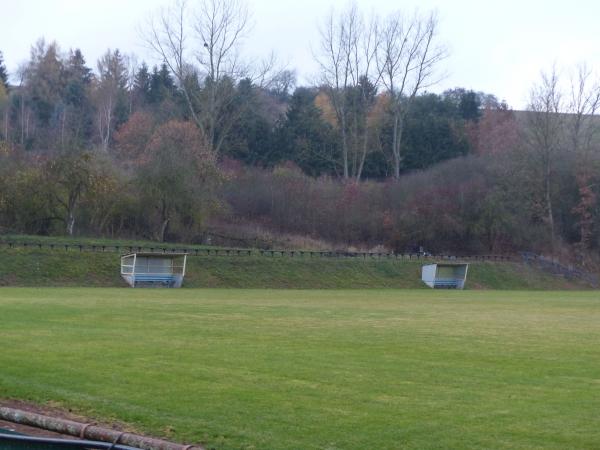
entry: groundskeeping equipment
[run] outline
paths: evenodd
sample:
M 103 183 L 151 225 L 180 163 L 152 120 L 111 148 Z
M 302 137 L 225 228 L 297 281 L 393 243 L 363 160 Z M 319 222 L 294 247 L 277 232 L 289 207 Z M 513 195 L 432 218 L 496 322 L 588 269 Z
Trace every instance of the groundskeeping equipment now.
M 121 277 L 132 287 L 161 287 L 178 288 L 182 286 L 183 280 L 185 273 L 187 258 L 187 253 L 161 253 L 140 252 L 123 255 L 121 258 Z
M 422 281 L 427 285 L 432 288 L 459 289 L 464 289 L 469 265 L 465 263 L 435 263 L 422 266 Z

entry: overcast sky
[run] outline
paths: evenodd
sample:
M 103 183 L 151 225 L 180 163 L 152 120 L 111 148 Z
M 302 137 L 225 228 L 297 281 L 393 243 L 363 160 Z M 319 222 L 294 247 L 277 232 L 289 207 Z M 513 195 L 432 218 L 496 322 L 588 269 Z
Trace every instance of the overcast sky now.
M 460 0 L 445 1 L 437 0 L 356 0 L 357 4 L 366 11 L 373 9 L 382 16 L 396 9 L 411 11 L 417 6 L 422 10 L 437 9 L 440 19 L 440 40 L 450 49 L 450 56 L 439 68 L 448 75 L 433 91 L 438 91 L 457 86 L 493 93 L 516 108 L 525 107 L 530 86 L 538 79 L 541 70 L 550 68 L 554 62 L 566 74 L 569 68 L 584 60 L 594 68 L 600 67 L 600 42 L 597 31 L 597 21 L 600 16 L 600 2 L 589 0 L 573 0 L 569 2 L 553 0 L 506 0 L 502 1 Z M 28 58 L 30 46 L 40 37 L 57 41 L 62 50 L 80 47 L 90 66 L 95 67 L 95 60 L 109 48 L 119 48 L 124 53 L 134 53 L 151 64 L 158 62 L 144 46 L 138 31 L 149 14 L 170 2 L 166 0 L 1 0 L 0 45 L 9 71 L 13 72 Z M 248 0 L 255 25 L 244 47 L 253 55 L 268 54 L 271 49 L 284 61 L 297 70 L 301 80 L 311 80 L 316 72 L 311 49 L 317 47 L 317 26 L 332 8 L 340 9 L 349 3 L 345 0 Z

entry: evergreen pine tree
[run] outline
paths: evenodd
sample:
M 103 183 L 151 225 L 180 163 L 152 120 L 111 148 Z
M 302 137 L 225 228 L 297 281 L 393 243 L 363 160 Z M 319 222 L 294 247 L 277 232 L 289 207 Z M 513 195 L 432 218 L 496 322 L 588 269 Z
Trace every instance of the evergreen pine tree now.
M 277 150 L 277 154 L 273 154 L 272 163 L 286 160 L 293 161 L 308 174 L 315 176 L 328 173 L 333 173 L 333 168 L 330 162 L 335 159 L 338 149 L 335 131 L 323 118 L 321 110 L 315 106 L 316 91 L 309 88 L 298 88 L 292 96 L 285 117 L 277 129 L 277 140 L 278 144 L 274 146 Z
M 175 84 L 167 65 L 163 63 L 160 70 L 159 75 L 160 81 L 163 88 L 170 94 L 174 93 L 175 88 Z
M 160 103 L 162 100 L 162 91 L 161 87 L 162 85 L 159 72 L 157 66 L 154 66 L 152 73 L 150 76 L 150 84 L 149 99 L 151 103 Z
M 147 66 L 145 62 L 143 62 L 135 75 L 133 90 L 134 101 L 137 107 L 151 101 L 150 95 L 151 93 L 151 76 Z
M 64 71 L 63 75 L 65 82 L 63 101 L 67 108 L 66 114 L 67 120 L 67 128 L 69 132 L 70 144 L 75 146 L 83 147 L 93 132 L 93 127 L 92 102 L 90 96 L 90 89 L 93 78 L 93 74 L 91 69 L 86 64 L 85 59 L 80 49 L 70 51 L 69 56 L 65 63 Z
M 154 66 L 150 81 L 150 99 L 152 103 L 160 103 L 164 100 L 174 95 L 175 91 L 175 84 L 166 64 L 162 64 L 160 70 L 158 67 Z
M 81 51 L 77 48 L 75 51 L 71 51 L 65 70 L 66 83 L 65 92 L 65 97 L 66 103 L 75 106 L 80 107 L 85 105 L 87 98 L 87 89 L 93 79 L 92 70 L 86 66 L 86 63 Z

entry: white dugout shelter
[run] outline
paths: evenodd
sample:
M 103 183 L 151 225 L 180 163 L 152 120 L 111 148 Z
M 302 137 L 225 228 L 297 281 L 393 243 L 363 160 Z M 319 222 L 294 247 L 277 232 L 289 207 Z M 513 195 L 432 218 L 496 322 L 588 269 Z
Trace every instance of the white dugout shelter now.
M 121 256 L 121 275 L 126 282 L 132 287 L 167 287 L 178 288 L 182 286 L 183 280 L 185 273 L 187 258 L 187 254 L 183 253 L 143 253 L 142 252 L 129 254 Z
M 464 289 L 469 265 L 465 263 L 438 263 L 434 264 L 424 265 L 422 268 L 422 281 L 431 288 Z

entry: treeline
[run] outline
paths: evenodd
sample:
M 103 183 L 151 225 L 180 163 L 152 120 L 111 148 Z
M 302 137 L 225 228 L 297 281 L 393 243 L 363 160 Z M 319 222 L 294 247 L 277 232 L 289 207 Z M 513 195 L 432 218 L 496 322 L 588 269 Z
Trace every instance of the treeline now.
M 337 247 L 370 249 L 381 246 L 396 252 L 416 251 L 422 248 L 429 252 L 462 254 L 515 252 L 527 249 L 541 253 L 562 252 L 567 244 L 582 257 L 600 246 L 600 214 L 597 191 L 600 180 L 598 158 L 582 167 L 580 156 L 568 151 L 554 159 L 550 189 L 554 235 L 548 218 L 545 173 L 541 155 L 532 149 L 521 146 L 494 154 L 472 155 L 449 160 L 427 170 L 404 175 L 398 180 L 343 183 L 331 176 L 311 177 L 291 162 L 267 170 L 249 166 L 234 160 L 215 161 L 209 157 L 197 158 L 193 145 L 197 129 L 187 122 L 171 122 L 155 130 L 149 149 L 155 157 L 144 157 L 133 172 L 97 153 L 67 155 L 42 163 L 32 164 L 6 157 L 1 157 L 0 190 L 0 224 L 5 231 L 48 235 L 72 232 L 84 235 L 143 238 L 179 242 L 203 243 L 206 229 L 222 229 L 233 236 L 252 238 L 257 228 L 276 234 L 306 236 Z M 185 149 L 172 158 L 172 142 Z
M 258 167 L 270 167 L 291 160 L 312 176 L 329 175 L 355 180 L 394 177 L 411 170 L 425 168 L 440 161 L 468 153 L 472 147 L 468 134 L 481 115 L 481 108 L 504 108 L 493 96 L 457 89 L 438 95 L 424 91 L 435 79 L 438 66 L 447 55 L 438 41 L 438 20 L 434 13 L 407 15 L 400 12 L 381 18 L 364 16 L 355 5 L 325 18 L 320 28 L 320 51 L 315 53 L 320 68 L 315 87 L 296 87 L 295 71 L 279 67 L 273 55 L 263 60 L 245 57 L 242 45 L 248 31 L 249 13 L 245 5 L 235 0 L 204 0 L 192 3 L 180 2 L 158 12 L 144 27 L 145 41 L 162 63 L 151 68 L 134 55 L 125 55 L 118 50 L 108 50 L 91 69 L 78 48 L 63 53 L 55 42 L 39 41 L 32 47 L 30 58 L 13 75 L 10 87 L 5 81 L 0 99 L 3 122 L 1 137 L 9 148 L 47 157 L 66 151 L 96 151 L 120 158 L 130 157 L 121 153 L 131 145 L 118 134 L 125 128 L 128 139 L 140 141 L 149 128 L 172 120 L 192 122 L 199 130 L 203 145 L 220 158 L 233 158 Z
M 121 160 L 136 159 L 154 127 L 173 120 L 193 122 L 182 92 L 165 63 L 151 69 L 143 62 L 136 68 L 131 66 L 131 57 L 126 57 L 117 50 L 107 52 L 98 62 L 96 73 L 87 64 L 79 49 L 62 55 L 56 43 L 47 44 L 40 40 L 33 48 L 31 58 L 20 74 L 20 85 L 10 85 L 3 81 L 0 93 L 0 110 L 2 114 L 1 141 L 5 149 L 28 157 L 49 158 L 66 152 L 93 151 Z M 231 101 L 229 114 L 236 119 L 218 124 L 215 128 L 216 144 L 210 145 L 203 134 L 200 141 L 221 158 L 232 158 L 257 167 L 271 167 L 290 160 L 311 176 L 328 175 L 344 178 L 343 138 L 324 87 L 293 87 L 293 73 L 279 73 L 267 86 L 256 85 L 249 77 L 237 81 L 223 79 L 221 89 L 227 89 Z M 470 135 L 482 114 L 482 103 L 493 110 L 505 107 L 492 96 L 456 88 L 441 95 L 426 93 L 415 97 L 403 125 L 401 172 L 426 168 L 441 161 L 472 152 L 474 145 Z M 354 179 L 382 179 L 393 175 L 394 167 L 385 149 L 392 146 L 394 124 L 387 95 L 371 86 L 373 107 L 367 116 L 371 138 L 359 174 L 354 171 Z M 350 160 L 350 168 L 359 163 Z
M 421 247 L 434 252 L 498 252 L 530 249 L 555 253 L 568 244 L 584 253 L 600 247 L 599 205 L 600 165 L 597 112 L 599 92 L 589 72 L 581 68 L 564 90 L 555 71 L 532 89 L 528 112 L 514 112 L 492 95 L 457 88 L 437 95 L 425 90 L 447 53 L 436 41 L 438 23 L 434 14 L 365 19 L 355 7 L 328 18 L 322 25 L 319 84 L 297 87 L 294 71 L 278 69 L 272 58 L 255 64 L 244 63 L 239 40 L 247 26 L 248 12 L 236 2 L 215 1 L 221 8 L 201 9 L 192 15 L 180 9 L 165 10 L 147 25 L 147 42 L 164 62 L 152 67 L 116 50 L 108 50 L 92 70 L 80 50 L 61 51 L 56 43 L 37 42 L 27 63 L 9 78 L 0 58 L 0 231 L 36 234 L 86 234 L 192 242 L 202 241 L 207 225 L 226 224 L 241 229 L 255 225 L 279 233 L 295 233 L 337 245 L 372 247 L 382 245 L 399 252 Z M 179 22 L 194 16 L 195 24 Z M 230 28 L 226 34 L 214 24 Z
M 32 49 L 31 57 L 20 73 L 19 85 L 9 85 L 5 67 L 0 63 L 2 77 L 2 162 L 0 226 L 6 230 L 36 234 L 69 233 L 141 236 L 160 240 L 197 238 L 207 220 L 229 210 L 229 205 L 216 189 L 233 181 L 221 173 L 219 166 L 229 160 L 266 170 L 291 163 L 311 177 L 328 176 L 332 180 L 344 180 L 342 138 L 324 87 L 294 87 L 294 76 L 286 71 L 279 73 L 264 87 L 245 77 L 236 83 L 226 77 L 220 82 L 228 92 L 231 117 L 216 124 L 212 145 L 192 117 L 185 99 L 186 94 L 165 64 L 150 69 L 143 62 L 133 71 L 132 60 L 117 50 L 107 52 L 98 62 L 96 72 L 89 68 L 80 50 L 61 53 L 56 43 L 38 42 Z M 492 95 L 456 89 L 440 95 L 428 93 L 415 96 L 403 127 L 403 172 L 426 168 L 439 162 L 478 150 L 477 131 L 493 111 L 507 111 Z M 370 133 L 375 135 L 363 164 L 361 178 L 386 179 L 393 171 L 383 147 L 392 143 L 393 126 L 386 93 L 379 93 L 371 86 L 375 107 L 369 116 Z M 210 82 L 206 80 L 202 88 L 208 90 Z M 347 87 L 349 98 L 353 98 L 352 89 Z

